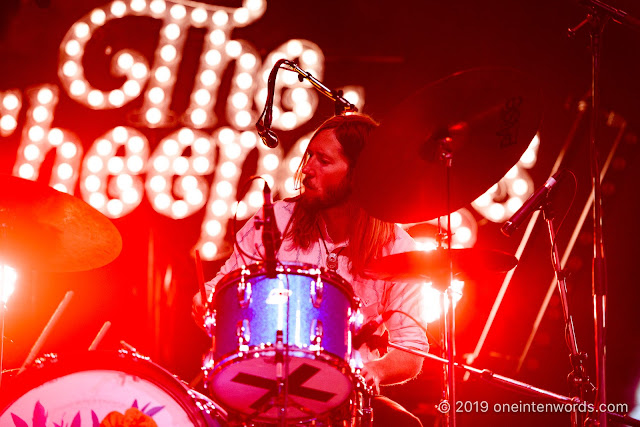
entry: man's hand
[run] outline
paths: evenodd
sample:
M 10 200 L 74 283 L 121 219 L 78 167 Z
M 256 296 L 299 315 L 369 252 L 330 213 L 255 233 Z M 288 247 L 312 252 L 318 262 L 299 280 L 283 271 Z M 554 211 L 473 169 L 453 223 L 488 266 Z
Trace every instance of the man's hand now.
M 374 387 L 376 394 L 380 393 L 379 386 L 402 383 L 411 379 L 418 375 L 421 369 L 423 358 L 415 355 L 394 349 L 381 358 L 369 361 L 364 364 L 361 374 L 369 386 Z
M 360 373 L 364 379 L 366 384 L 374 388 L 375 394 L 378 395 L 380 394 L 380 385 L 382 381 L 384 370 L 379 367 L 377 363 L 380 359 L 365 363 Z
M 201 293 L 199 292 L 194 295 L 193 300 L 192 307 L 192 311 L 191 313 L 194 320 L 199 327 L 204 330 L 204 317 L 206 313 L 207 309 L 206 305 L 206 301 L 202 301 Z

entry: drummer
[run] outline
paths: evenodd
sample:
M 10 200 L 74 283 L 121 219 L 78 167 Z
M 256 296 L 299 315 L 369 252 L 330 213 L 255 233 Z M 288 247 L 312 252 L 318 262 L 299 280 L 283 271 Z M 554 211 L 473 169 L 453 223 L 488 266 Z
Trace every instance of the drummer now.
M 378 124 L 366 115 L 351 114 L 331 117 L 316 130 L 309 144 L 296 177 L 303 190 L 299 196 L 275 203 L 274 207 L 277 224 L 283 235 L 283 242 L 277 255 L 277 261 L 310 264 L 333 270 L 352 284 L 355 294 L 360 298 L 365 323 L 385 312 L 396 311 L 407 313 L 417 319 L 421 319 L 421 290 L 419 284 L 398 284 L 368 278 L 365 272 L 367 263 L 373 259 L 391 254 L 415 250 L 415 243 L 407 233 L 396 225 L 373 218 L 355 203 L 352 196 L 352 182 L 355 165 L 371 131 Z M 421 370 L 423 358 L 394 349 L 381 356 L 378 350 L 371 351 L 364 344 L 360 349 L 364 367 L 361 372 L 365 380 L 378 391 L 380 385 L 398 384 L 414 378 Z M 404 314 L 394 312 L 384 324 L 393 342 L 424 351 L 428 351 L 428 343 L 424 332 Z M 381 396 L 373 398 L 374 425 L 421 425 L 419 420 L 395 402 Z M 256 257 L 264 257 L 261 233 L 255 230 L 254 223 L 252 219 L 237 233 L 238 244 L 247 252 Z M 211 292 L 220 278 L 246 264 L 235 250 L 214 279 L 207 283 L 207 292 Z M 205 307 L 198 292 L 193 299 L 193 316 L 198 321 L 204 317 Z

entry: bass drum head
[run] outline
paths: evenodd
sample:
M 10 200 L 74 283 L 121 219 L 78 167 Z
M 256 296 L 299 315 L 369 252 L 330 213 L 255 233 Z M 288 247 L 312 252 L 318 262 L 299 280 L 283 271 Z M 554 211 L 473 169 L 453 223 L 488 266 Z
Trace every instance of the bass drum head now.
M 278 380 L 274 352 L 268 351 L 250 351 L 245 357 L 230 360 L 219 373 L 213 376 L 209 384 L 213 398 L 232 413 L 237 412 L 253 420 L 277 422 L 280 414 L 277 404 Z M 306 354 L 299 351 L 293 351 L 289 362 L 288 395 L 285 413 L 287 420 L 300 422 L 322 417 L 349 401 L 353 387 L 348 366 L 331 365 L 325 361 L 314 359 L 312 353 Z
M 3 384 L 3 391 L 0 400 L 0 426 L 58 425 L 71 426 L 97 426 L 108 419 L 112 425 L 177 426 L 222 426 L 215 418 L 221 415 L 212 401 L 188 388 L 167 371 L 147 359 L 137 355 L 122 351 L 117 353 L 90 352 L 77 355 L 60 357 L 50 355 L 37 361 L 35 365 Z

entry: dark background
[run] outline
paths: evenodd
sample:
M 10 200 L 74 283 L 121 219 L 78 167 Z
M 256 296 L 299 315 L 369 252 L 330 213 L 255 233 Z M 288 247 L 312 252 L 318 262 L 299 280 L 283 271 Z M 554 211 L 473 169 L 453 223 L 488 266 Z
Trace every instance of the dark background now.
M 539 161 L 530 172 L 537 186 L 544 182 L 574 123 L 578 126 L 563 166 L 577 174 L 577 193 L 558 240 L 562 252 L 590 191 L 587 149 L 588 114 L 578 115 L 578 101 L 587 95 L 590 85 L 590 52 L 586 28 L 573 39 L 567 38 L 567 28 L 579 24 L 587 10 L 576 1 L 413 1 L 389 2 L 366 0 L 309 2 L 269 1 L 265 15 L 255 23 L 233 31 L 232 38 L 249 40 L 264 57 L 276 47 L 293 38 L 307 39 L 319 45 L 326 57 L 324 82 L 331 88 L 355 83 L 366 89 L 365 112 L 379 119 L 422 86 L 457 71 L 480 66 L 507 66 L 525 70 L 543 91 L 544 105 Z M 19 367 L 67 289 L 75 292 L 74 299 L 42 350 L 71 356 L 86 349 L 105 320 L 113 324 L 100 348 L 115 351 L 122 339 L 188 382 L 196 376 L 209 341 L 190 320 L 190 301 L 198 286 L 191 251 L 199 236 L 203 212 L 179 221 L 158 215 L 146 200 L 130 214 L 114 221 L 123 238 L 123 251 L 113 263 L 96 270 L 71 274 L 21 273 L 21 281 L 8 306 L 6 325 L 5 368 Z M 609 402 L 635 405 L 640 369 L 640 333 L 636 317 L 639 295 L 636 273 L 637 243 L 640 232 L 636 215 L 640 202 L 637 186 L 640 181 L 636 139 L 640 116 L 637 102 L 640 91 L 640 32 L 610 22 L 605 28 L 602 61 L 602 110 L 618 117 L 612 126 L 604 126 L 600 149 L 606 154 L 622 121 L 627 124 L 604 188 L 604 229 L 608 274 L 607 394 Z M 565 378 L 571 369 L 564 344 L 561 306 L 556 291 L 522 369 L 516 373 L 517 363 L 552 276 L 546 229 L 538 223 L 475 366 L 495 371 L 565 395 L 569 393 Z M 21 89 L 44 83 L 57 84 L 58 52 L 61 39 L 73 23 L 104 1 L 52 0 L 48 2 L 5 0 L 0 5 L 0 90 Z M 580 349 L 590 355 L 586 365 L 595 383 L 591 294 L 591 223 L 588 219 L 568 264 L 570 302 Z M 150 18 L 126 18 L 104 27 L 89 45 L 85 58 L 95 67 L 89 77 L 97 86 L 109 84 L 104 47 L 137 49 L 151 58 L 160 24 Z M 140 99 L 116 111 L 92 111 L 76 103 L 62 91 L 52 126 L 74 130 L 88 149 L 94 139 L 116 125 L 127 124 L 128 113 L 141 105 Z M 472 353 L 500 285 L 502 275 L 468 283 L 458 310 L 458 354 Z M 387 390 L 392 396 L 422 417 L 426 424 L 438 422 L 433 405 L 438 402 L 441 388 L 440 367 L 433 362 L 425 362 L 423 373 L 416 381 Z M 569 424 L 567 414 L 496 414 L 491 411 L 484 414 L 460 414 L 460 425 Z M 489 403 L 546 401 L 500 389 L 476 379 L 460 384 L 460 399 Z M 500 234 L 498 225 L 477 217 L 479 225 L 477 246 L 515 252 L 522 232 L 509 240 Z M 0 173 L 12 173 L 24 112 L 14 135 L 0 140 Z M 285 150 L 300 136 L 316 126 L 333 111 L 330 102 L 323 98 L 314 119 L 297 130 L 280 134 Z M 159 306 L 149 306 L 147 294 L 154 281 L 163 279 L 169 266 L 172 277 Z M 191 31 L 184 56 L 198 55 L 204 32 Z M 570 183 L 559 187 L 559 212 L 568 207 L 572 189 Z M 617 0 L 614 5 L 638 17 L 640 8 L 636 2 Z M 141 129 L 152 142 L 173 131 Z M 220 261 L 204 263 L 205 276 L 211 277 L 220 266 Z M 189 72 L 187 64 L 181 71 L 188 94 Z M 186 106 L 187 95 L 172 106 L 178 112 Z M 478 165 L 478 171 L 467 171 L 470 180 L 487 165 Z M 214 4 L 237 7 L 239 0 Z

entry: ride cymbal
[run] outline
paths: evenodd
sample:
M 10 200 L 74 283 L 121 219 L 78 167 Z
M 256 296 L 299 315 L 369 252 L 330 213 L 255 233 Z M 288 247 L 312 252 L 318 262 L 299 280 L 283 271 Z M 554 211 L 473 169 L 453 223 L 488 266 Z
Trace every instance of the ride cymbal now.
M 389 114 L 373 132 L 358 161 L 354 176 L 354 194 L 364 209 L 375 217 L 390 222 L 409 223 L 426 221 L 456 210 L 471 202 L 500 180 L 519 159 L 530 143 L 539 126 L 541 115 L 541 96 L 537 87 L 526 74 L 513 69 L 503 68 L 485 68 L 460 72 L 426 86 L 403 102 Z M 441 155 L 442 141 L 447 141 L 445 150 L 451 157 L 450 180 L 450 204 L 447 203 L 447 166 Z
M 369 276 L 377 279 L 402 282 L 413 281 L 423 281 L 445 277 L 450 268 L 448 250 L 440 248 L 432 251 L 413 251 L 386 256 L 372 261 L 366 266 L 366 271 Z M 516 257 L 499 251 L 485 249 L 466 248 L 462 249 L 451 249 L 452 271 L 454 276 L 459 275 L 469 278 L 473 278 L 491 272 L 506 272 L 515 267 L 517 263 Z

